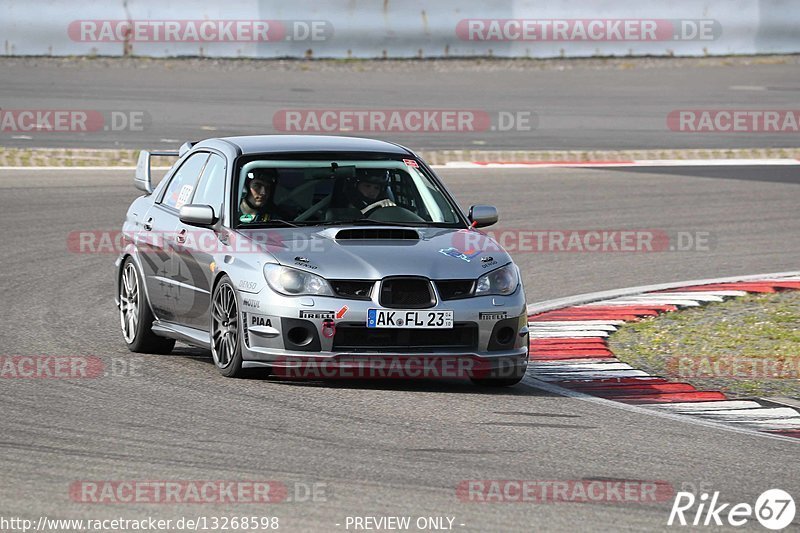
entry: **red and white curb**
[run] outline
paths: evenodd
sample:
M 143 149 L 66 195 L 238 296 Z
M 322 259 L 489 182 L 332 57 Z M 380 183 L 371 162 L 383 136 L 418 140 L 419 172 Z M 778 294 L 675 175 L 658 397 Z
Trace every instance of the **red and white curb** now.
M 800 165 L 800 159 L 786 158 L 777 158 L 773 159 L 707 159 L 623 160 L 556 161 L 456 161 L 448 162 L 443 165 L 434 165 L 434 168 L 461 169 L 476 169 L 499 168 L 511 169 L 516 168 L 575 168 L 622 167 L 681 167 L 704 166 L 775 166 Z
M 608 347 L 606 338 L 622 324 L 688 307 L 694 307 L 752 293 L 771 293 L 787 290 L 800 290 L 800 273 L 783 273 L 772 275 L 697 281 L 610 291 L 529 306 L 530 356 L 529 375 L 545 384 L 547 389 L 572 395 L 587 395 L 666 412 L 676 415 L 687 415 L 715 423 L 732 424 L 742 428 L 788 437 L 800 438 L 800 412 L 796 409 L 762 400 L 731 400 L 722 392 L 714 390 L 699 390 L 692 385 L 649 374 L 618 360 Z

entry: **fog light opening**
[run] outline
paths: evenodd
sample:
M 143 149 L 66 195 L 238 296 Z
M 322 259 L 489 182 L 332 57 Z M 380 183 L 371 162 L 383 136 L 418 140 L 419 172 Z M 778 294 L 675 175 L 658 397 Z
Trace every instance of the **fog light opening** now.
M 496 335 L 496 339 L 499 344 L 505 345 L 513 342 L 515 333 L 513 328 L 509 327 L 503 327 L 498 330 Z
M 309 344 L 313 339 L 310 331 L 305 327 L 299 326 L 290 329 L 287 334 L 287 337 L 290 342 L 298 346 L 305 346 Z

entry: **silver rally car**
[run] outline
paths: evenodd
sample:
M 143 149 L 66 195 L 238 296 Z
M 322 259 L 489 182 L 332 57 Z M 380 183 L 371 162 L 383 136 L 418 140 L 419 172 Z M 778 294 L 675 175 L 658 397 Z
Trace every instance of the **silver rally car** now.
M 215 365 L 224 376 L 235 377 L 254 367 L 286 376 L 286 369 L 315 365 L 337 369 L 382 367 L 391 358 L 432 368 L 462 371 L 477 384 L 512 385 L 523 378 L 529 357 L 526 301 L 518 269 L 504 249 L 477 229 L 494 224 L 498 217 L 495 207 L 475 204 L 465 215 L 430 167 L 410 150 L 388 142 L 346 137 L 273 135 L 219 138 L 184 144 L 178 152 L 141 152 L 135 176 L 136 187 L 146 192 L 129 207 L 123 227 L 123 249 L 117 261 L 117 301 L 123 335 L 130 351 L 168 354 L 176 340 L 211 350 Z M 153 155 L 179 157 L 155 188 L 151 182 L 150 159 Z M 458 363 L 454 366 L 431 366 L 431 361 Z

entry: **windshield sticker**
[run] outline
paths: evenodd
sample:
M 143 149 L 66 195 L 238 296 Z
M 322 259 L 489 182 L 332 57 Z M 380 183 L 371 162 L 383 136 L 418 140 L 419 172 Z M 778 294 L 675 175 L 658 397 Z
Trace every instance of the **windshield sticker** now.
M 412 159 L 403 159 L 403 162 L 406 166 L 415 168 L 419 168 L 418 162 Z
M 186 204 L 190 197 L 194 188 L 193 185 L 185 184 L 181 189 L 176 202 L 175 207 L 179 209 Z

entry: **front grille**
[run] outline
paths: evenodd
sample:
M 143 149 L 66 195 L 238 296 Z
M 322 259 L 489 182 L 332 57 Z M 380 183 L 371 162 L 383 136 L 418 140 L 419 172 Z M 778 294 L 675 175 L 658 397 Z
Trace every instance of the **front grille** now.
M 374 281 L 348 280 L 331 280 L 330 283 L 335 294 L 343 298 L 362 300 L 369 300 L 371 296 L 371 292 L 374 285 Z
M 462 350 L 472 352 L 477 351 L 478 335 L 478 326 L 474 323 L 455 323 L 453 329 L 395 329 L 369 328 L 359 323 L 338 323 L 336 327 L 336 331 L 333 342 L 333 350 L 364 351 L 384 353 L 389 352 L 422 352 L 434 350 Z
M 442 300 L 455 300 L 471 296 L 473 294 L 475 281 L 470 279 L 468 280 L 439 280 L 435 281 L 437 289 Z
M 425 308 L 434 306 L 436 302 L 430 281 L 426 278 L 410 277 L 399 277 L 395 278 L 385 278 L 381 284 L 380 297 L 379 303 L 384 307 L 391 308 L 416 309 Z
M 336 240 L 420 240 L 419 234 L 416 230 L 396 228 L 356 228 L 354 229 L 345 229 L 338 232 L 335 237 Z

